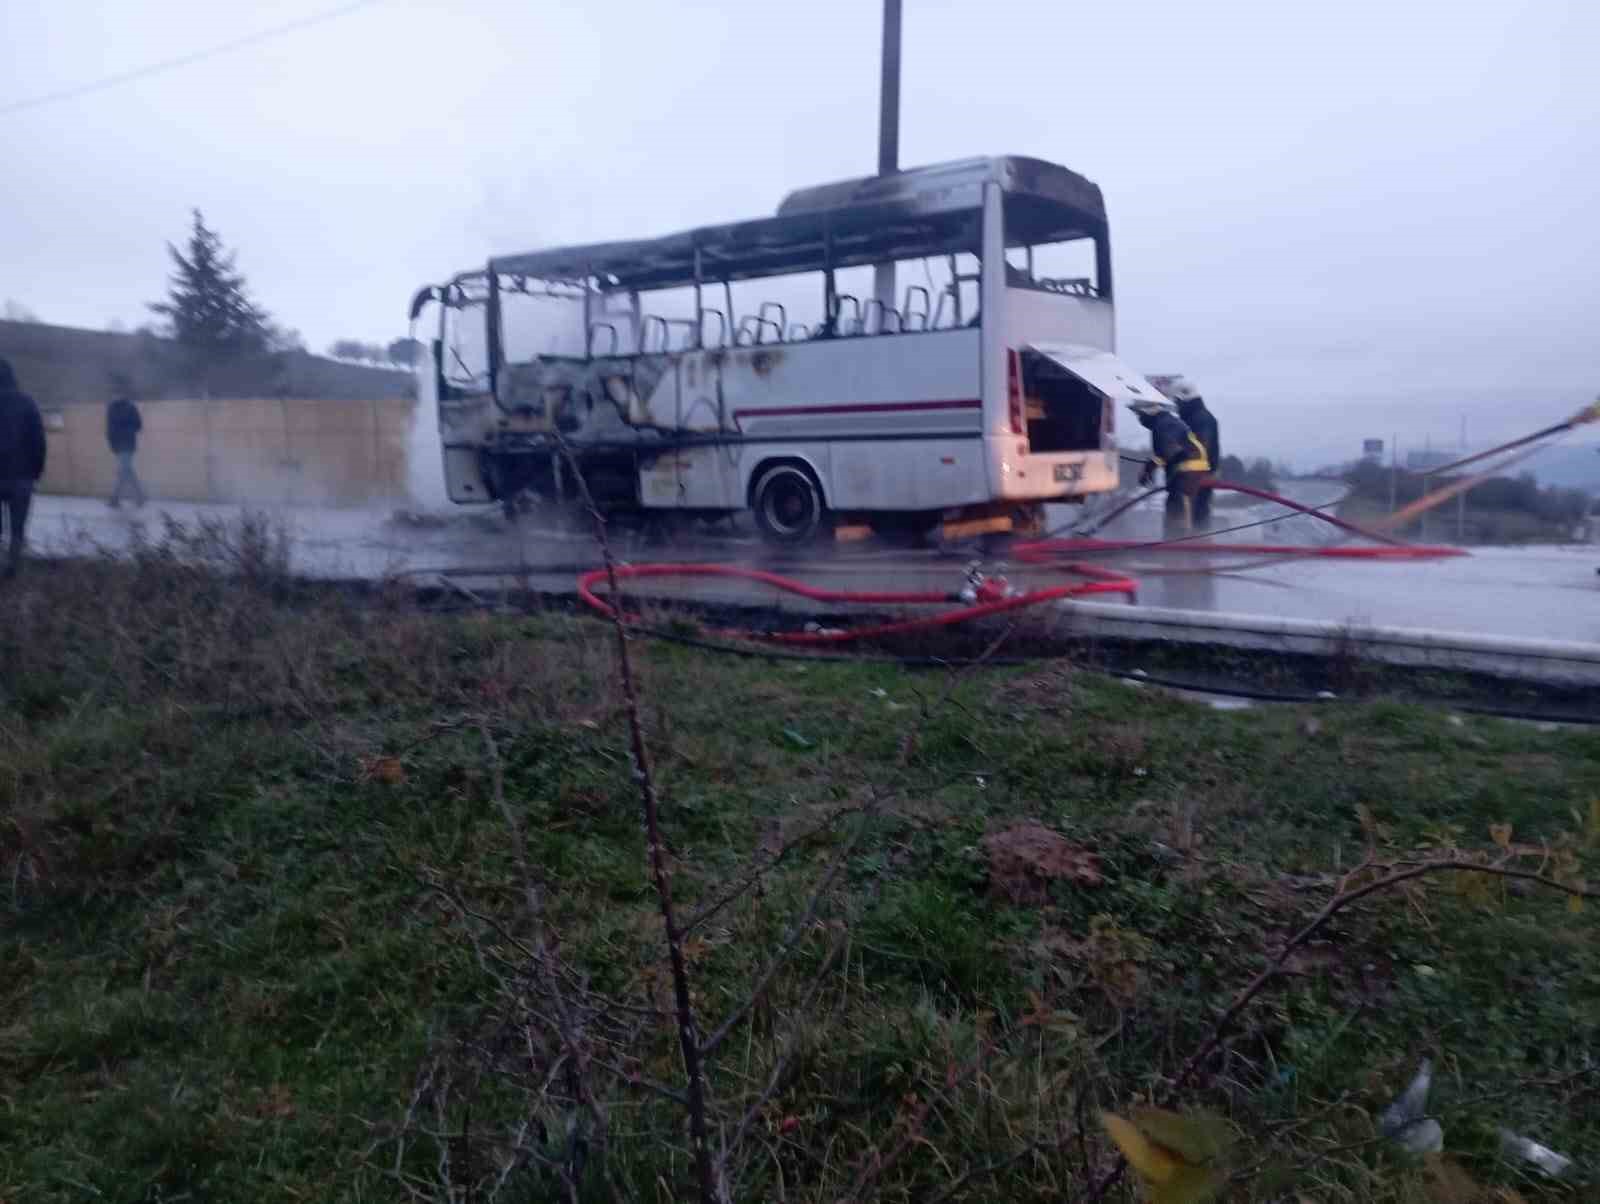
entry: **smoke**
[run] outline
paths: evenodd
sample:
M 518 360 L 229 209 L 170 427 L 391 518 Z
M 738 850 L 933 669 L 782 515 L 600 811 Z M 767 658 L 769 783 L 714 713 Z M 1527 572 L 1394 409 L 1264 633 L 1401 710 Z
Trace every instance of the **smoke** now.
M 416 376 L 416 399 L 408 432 L 406 451 L 407 491 L 412 508 L 423 512 L 448 508 L 450 503 L 446 491 L 443 472 L 443 455 L 439 428 L 435 377 L 429 357 L 419 355 L 414 369 Z

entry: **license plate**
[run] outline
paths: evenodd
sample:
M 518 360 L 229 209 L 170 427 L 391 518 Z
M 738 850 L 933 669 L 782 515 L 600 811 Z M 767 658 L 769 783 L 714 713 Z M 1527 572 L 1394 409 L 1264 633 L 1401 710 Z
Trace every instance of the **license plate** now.
M 1059 483 L 1076 483 L 1082 480 L 1085 465 L 1081 462 L 1057 463 L 1053 469 L 1054 480 Z

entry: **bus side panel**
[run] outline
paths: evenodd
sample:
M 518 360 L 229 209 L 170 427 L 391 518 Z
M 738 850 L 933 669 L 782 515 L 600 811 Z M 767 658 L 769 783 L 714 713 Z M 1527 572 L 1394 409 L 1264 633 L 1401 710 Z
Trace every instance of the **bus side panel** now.
M 948 440 L 929 439 L 903 443 L 838 442 L 832 446 L 832 489 L 827 494 L 830 506 L 843 510 L 934 510 L 988 501 L 984 444 L 980 437 Z
M 702 433 L 714 433 L 730 430 L 723 413 L 721 370 L 723 352 L 695 350 L 682 353 L 677 357 L 671 394 L 665 392 L 666 381 L 658 392 L 669 399 L 664 402 L 652 401 L 650 419 L 660 425 Z
M 1111 302 L 1097 298 L 1049 293 L 1030 289 L 1013 288 L 1004 290 L 1003 345 L 1016 349 L 1033 342 L 1078 344 L 1110 352 L 1115 352 L 1114 310 Z
M 646 461 L 640 471 L 640 498 L 645 508 L 674 508 L 704 510 L 734 509 L 745 505 L 745 497 L 740 488 L 740 449 L 731 445 L 682 447 Z
M 977 329 L 961 329 L 923 333 L 862 336 L 729 349 L 721 363 L 725 420 L 746 440 L 773 439 L 769 448 L 744 447 L 741 473 L 745 490 L 761 463 L 813 442 L 827 443 L 826 463 L 815 465 L 828 505 L 835 509 L 915 510 L 967 504 L 987 498 L 986 464 L 980 442 L 982 408 Z M 745 493 L 733 504 L 744 505 Z
M 742 507 L 745 499 L 740 490 L 738 450 L 733 444 L 683 447 L 643 462 L 640 474 L 640 498 L 644 507 L 718 510 Z M 695 350 L 676 355 L 642 408 L 645 421 L 662 428 L 709 436 L 735 433 L 722 422 L 721 359 L 720 353 Z

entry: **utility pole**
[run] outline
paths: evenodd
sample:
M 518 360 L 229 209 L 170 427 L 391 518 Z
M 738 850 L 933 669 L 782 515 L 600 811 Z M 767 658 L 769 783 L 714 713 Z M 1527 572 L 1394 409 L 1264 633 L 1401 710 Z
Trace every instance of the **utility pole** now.
M 1396 506 L 1396 501 L 1398 465 L 1398 439 L 1397 434 L 1392 434 L 1390 446 L 1391 454 L 1391 469 L 1389 483 L 1389 513 L 1394 513 Z
M 898 171 L 899 145 L 901 39 L 902 0 L 884 0 L 882 30 L 878 174 L 886 175 Z M 895 300 L 895 265 L 889 263 L 876 265 L 874 288 L 876 299 L 886 308 L 893 308 Z
M 1425 542 L 1428 536 L 1428 527 L 1429 511 L 1424 508 L 1419 517 L 1419 540 Z M 1424 467 L 1420 490 L 1420 496 L 1425 496 L 1431 492 L 1431 475 L 1426 467 Z M 1426 458 L 1421 462 L 1426 466 L 1431 458 L 1431 434 L 1425 437 L 1424 453 Z

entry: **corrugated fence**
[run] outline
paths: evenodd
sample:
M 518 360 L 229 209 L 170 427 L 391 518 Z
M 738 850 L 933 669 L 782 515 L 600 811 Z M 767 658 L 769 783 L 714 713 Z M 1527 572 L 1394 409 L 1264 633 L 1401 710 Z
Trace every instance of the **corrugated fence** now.
M 414 404 L 411 400 L 327 401 L 295 399 L 207 400 L 165 400 L 140 403 L 143 425 L 135 468 L 152 499 L 306 505 L 354 505 L 402 500 L 407 494 L 407 446 Z M 105 406 L 84 404 L 44 408 L 50 453 L 41 487 L 42 492 L 89 496 L 110 494 L 117 467 L 105 437 Z

